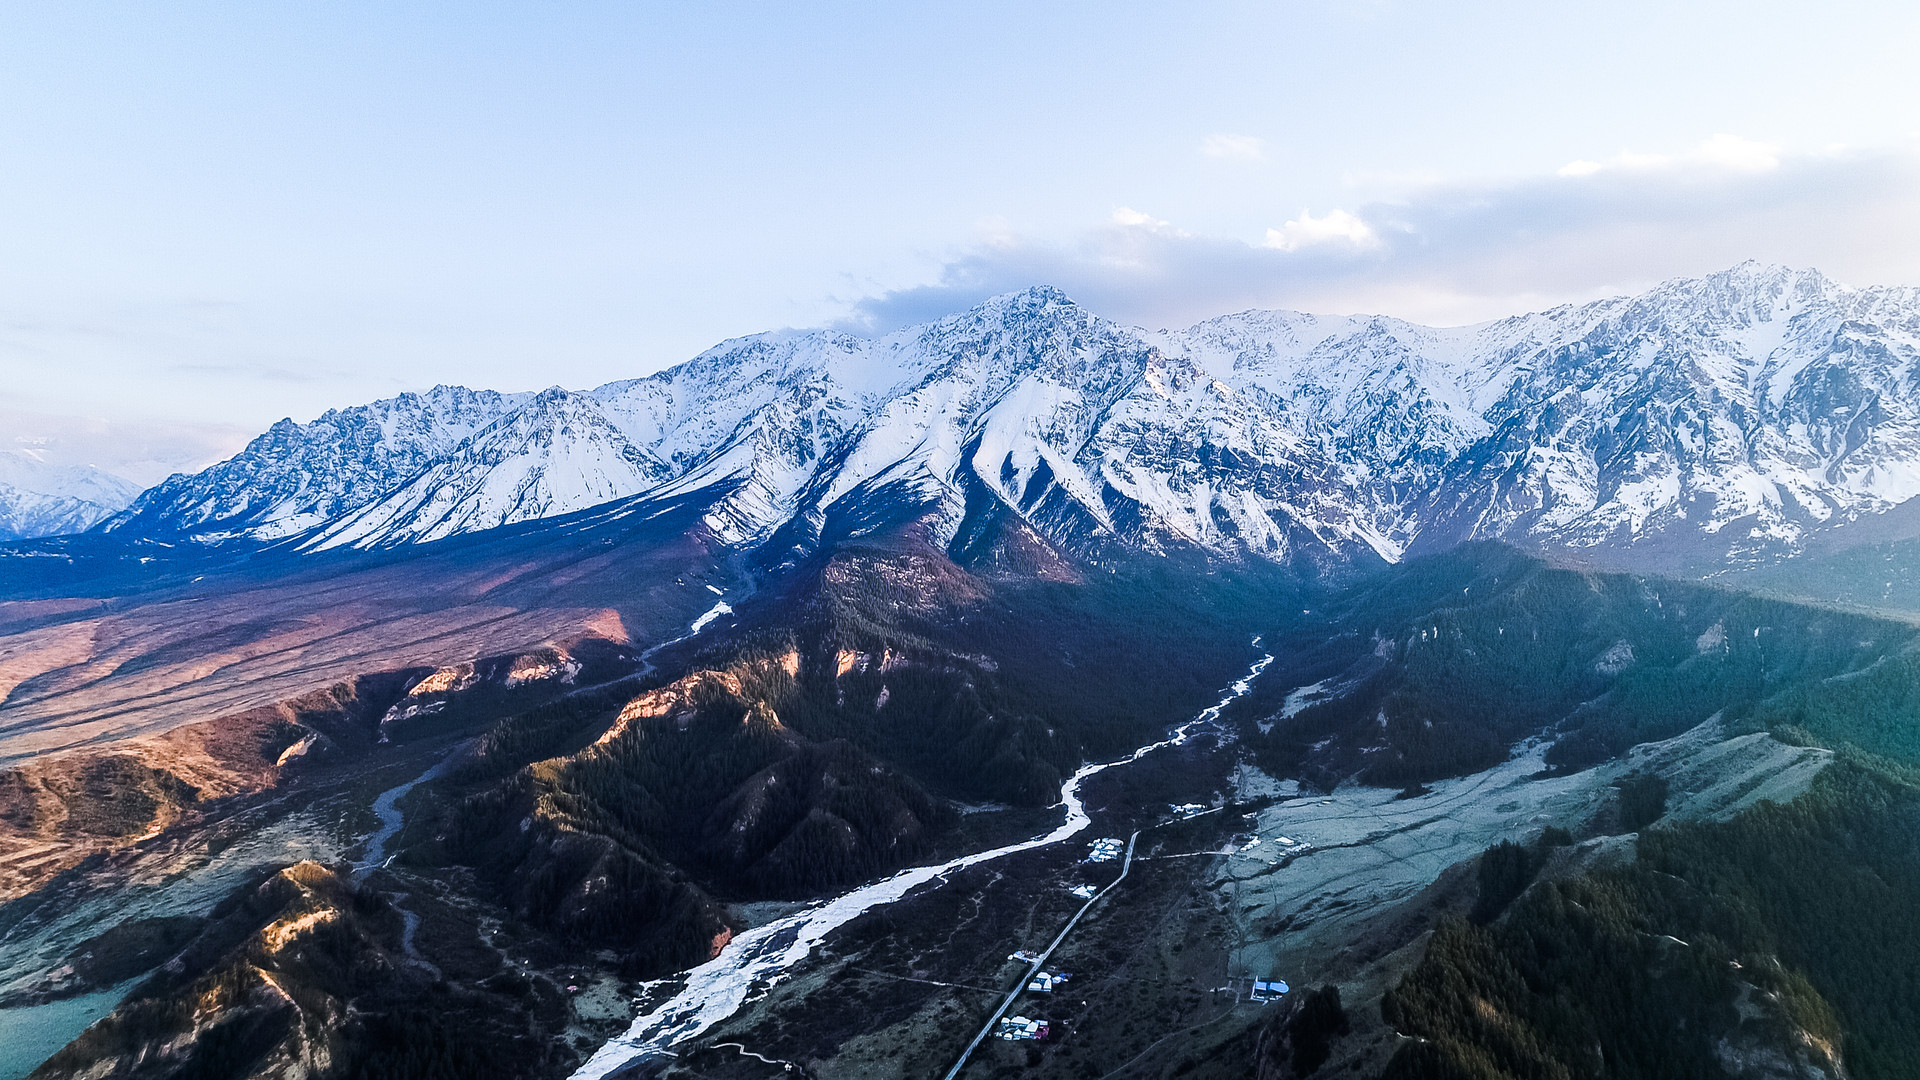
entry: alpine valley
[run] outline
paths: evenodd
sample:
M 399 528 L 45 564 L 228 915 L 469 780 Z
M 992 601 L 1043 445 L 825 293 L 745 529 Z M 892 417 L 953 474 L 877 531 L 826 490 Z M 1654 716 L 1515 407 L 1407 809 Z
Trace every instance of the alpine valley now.
M 43 495 L 0 551 L 0 1078 L 891 1077 L 1902 1078 L 1920 1067 L 1920 474 L 1920 288 L 1849 288 L 1812 271 L 1752 264 L 1627 296 L 1458 328 L 1258 310 L 1164 331 L 1110 323 L 1044 286 L 885 336 L 789 330 L 733 340 L 659 373 L 581 391 L 498 392 L 447 386 L 274 425 L 231 459 L 140 492 Z

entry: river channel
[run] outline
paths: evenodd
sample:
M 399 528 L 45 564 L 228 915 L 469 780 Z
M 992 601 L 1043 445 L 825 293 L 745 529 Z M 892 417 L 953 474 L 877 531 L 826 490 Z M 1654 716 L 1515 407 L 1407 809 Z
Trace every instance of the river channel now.
M 685 973 L 680 990 L 633 1022 L 626 1032 L 608 1041 L 573 1075 L 576 1080 L 597 1080 L 637 1061 L 663 1054 L 676 1044 L 699 1035 L 737 1012 L 751 997 L 778 981 L 834 930 L 871 909 L 898 900 L 920 885 L 941 880 L 958 870 L 1065 841 L 1092 823 L 1079 795 L 1087 778 L 1113 767 L 1129 764 L 1161 748 L 1184 744 L 1197 729 L 1213 723 L 1228 704 L 1248 692 L 1254 679 L 1274 658 L 1264 654 L 1217 702 L 1177 728 L 1165 739 L 1141 747 L 1122 758 L 1083 766 L 1062 784 L 1059 804 L 1067 810 L 1064 822 L 1046 834 L 1013 844 L 969 855 L 937 865 L 911 868 L 735 936 L 714 959 Z

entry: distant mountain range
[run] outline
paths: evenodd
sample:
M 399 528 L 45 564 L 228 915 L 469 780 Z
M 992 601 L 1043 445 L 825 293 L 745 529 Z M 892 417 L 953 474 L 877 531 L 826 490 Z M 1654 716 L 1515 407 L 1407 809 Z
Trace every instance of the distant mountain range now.
M 814 543 L 828 518 L 886 504 L 932 513 L 952 545 L 985 515 L 1017 518 L 1063 549 L 1091 559 L 1111 545 L 1150 550 L 1185 548 L 1321 566 L 1386 561 L 1476 538 L 1700 568 L 1769 561 L 1800 550 L 1813 534 L 1884 513 L 1920 492 L 1920 288 L 1847 288 L 1815 272 L 1749 263 L 1705 278 L 1670 281 L 1646 293 L 1443 330 L 1378 316 L 1329 317 L 1268 310 L 1219 317 L 1183 330 L 1148 331 L 1103 320 L 1045 286 L 996 298 L 964 313 L 874 339 L 834 331 L 776 332 L 728 341 L 675 368 L 582 392 L 499 393 L 446 386 L 328 413 L 307 425 L 282 420 L 231 460 L 154 486 L 101 528 L 127 536 L 284 542 L 306 550 L 414 544 L 613 503 L 701 495 L 709 529 L 726 542 Z
M 60 466 L 46 463 L 25 451 L 0 451 L 0 541 L 82 532 L 128 507 L 141 492 L 137 485 L 91 466 Z

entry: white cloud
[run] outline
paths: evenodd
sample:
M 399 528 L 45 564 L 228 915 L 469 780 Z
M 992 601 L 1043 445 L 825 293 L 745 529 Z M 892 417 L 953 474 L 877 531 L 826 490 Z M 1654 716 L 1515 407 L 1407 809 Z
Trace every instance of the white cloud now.
M 21 452 L 46 465 L 96 467 L 146 487 L 177 471 L 195 471 L 239 451 L 254 433 L 239 425 L 158 421 L 129 421 L 25 411 L 0 407 L 0 439 L 8 436 Z
M 1207 157 L 1224 160 L 1251 161 L 1261 160 L 1265 156 L 1263 140 L 1254 136 L 1226 133 L 1216 133 L 1205 137 L 1200 146 L 1200 152 Z
M 1667 278 L 1720 270 L 1748 259 L 1815 267 L 1851 284 L 1920 284 L 1920 148 L 1790 154 L 1745 141 L 1711 140 L 1700 149 L 1650 164 L 1644 155 L 1503 183 L 1441 184 L 1345 210 L 1298 215 L 1257 243 L 1191 234 L 1129 207 L 1066 243 L 1016 237 L 1005 248 L 976 247 L 947 261 L 933 282 L 856 302 L 847 323 L 882 331 L 944 315 L 992 295 L 1042 283 L 1056 284 L 1100 315 L 1155 326 L 1183 325 L 1224 312 L 1262 306 L 1338 312 L 1383 312 L 1434 324 L 1467 322 L 1635 290 Z
M 1018 237 L 1009 221 L 1004 216 L 992 215 L 976 220 L 974 231 L 980 242 L 988 248 L 1007 250 L 1012 248 L 1018 244 Z
M 1557 175 L 1564 177 L 1584 177 L 1593 175 L 1603 170 L 1606 166 L 1599 162 L 1583 159 L 1579 159 L 1568 163 L 1557 170 Z
M 1170 223 L 1134 209 L 1126 207 L 1118 207 L 1112 212 L 1111 219 L 1114 224 L 1124 227 L 1157 229 L 1170 228 Z
M 1604 161 L 1581 159 L 1567 163 L 1557 170 L 1557 175 L 1566 178 L 1587 178 L 1603 172 L 1643 172 L 1705 166 L 1729 171 L 1754 173 L 1770 171 L 1779 167 L 1781 150 L 1778 146 L 1724 133 L 1713 136 L 1684 154 L 1676 156 L 1623 151 Z
M 1715 135 L 1697 147 L 1692 156 L 1702 162 L 1741 172 L 1763 172 L 1776 169 L 1780 166 L 1779 147 L 1729 134 L 1722 133 Z
M 1307 246 L 1343 241 L 1361 249 L 1378 245 L 1378 236 L 1367 223 L 1349 212 L 1336 208 L 1319 218 L 1314 218 L 1309 211 L 1303 210 L 1299 218 L 1287 221 L 1278 229 L 1267 228 L 1263 247 L 1290 252 Z

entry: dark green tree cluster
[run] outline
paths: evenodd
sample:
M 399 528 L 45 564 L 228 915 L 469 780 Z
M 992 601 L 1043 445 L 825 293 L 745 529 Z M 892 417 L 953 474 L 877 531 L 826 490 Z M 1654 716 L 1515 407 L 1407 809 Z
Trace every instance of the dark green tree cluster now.
M 1532 845 L 1502 841 L 1483 852 L 1476 869 L 1478 892 L 1469 918 L 1475 925 L 1484 925 L 1495 918 L 1534 881 L 1554 849 L 1571 843 L 1571 836 L 1562 829 L 1548 828 Z
M 1617 781 L 1616 805 L 1618 833 L 1638 832 L 1659 821 L 1665 814 L 1670 785 L 1664 777 L 1650 773 L 1636 773 Z
M 1787 806 L 1765 803 L 1729 821 L 1672 824 L 1641 833 L 1637 861 L 1538 884 L 1487 926 L 1456 920 L 1437 931 L 1424 960 L 1382 1003 L 1390 1024 L 1422 1039 L 1397 1055 L 1387 1075 L 1394 1078 L 1683 1077 L 1719 1075 L 1721 1048 L 1749 1046 L 1783 1054 L 1813 1075 L 1832 1074 L 1839 1060 L 1851 1076 L 1874 1080 L 1920 1075 L 1920 838 L 1920 780 L 1901 766 L 1852 754 L 1822 773 L 1809 793 Z
M 1336 986 L 1326 985 L 1316 989 L 1303 989 L 1288 998 L 1254 1030 L 1254 1080 L 1294 1080 L 1312 1075 L 1330 1058 L 1334 1041 L 1349 1032 L 1351 1026 Z
M 1214 701 L 1252 658 L 1250 638 L 1299 601 L 1298 579 L 1269 565 L 1211 568 L 1181 559 L 1133 559 L 1084 571 L 1077 579 L 982 579 L 965 573 L 936 552 L 874 541 L 844 546 L 786 606 L 790 615 L 763 634 L 759 647 L 769 651 L 795 645 L 806 660 L 797 694 L 780 706 L 780 716 L 796 732 L 815 739 L 841 738 L 899 767 L 929 789 L 955 797 L 1036 806 L 1054 802 L 1061 780 L 1082 762 L 1123 754 Z M 825 667 L 844 654 L 894 658 L 889 670 L 857 669 L 843 675 Z M 709 666 L 732 661 L 730 654 L 712 658 Z
M 368 1017 L 356 1035 L 354 1052 L 350 1053 L 346 1067 L 337 1071 L 340 1080 L 517 1080 L 524 1075 L 524 1062 L 517 1056 L 501 1055 L 488 1041 L 471 1038 L 471 1020 L 417 1007 L 404 1007 Z
M 1328 601 L 1326 608 L 1278 634 L 1280 659 L 1245 714 L 1272 721 L 1269 731 L 1252 741 L 1268 768 L 1330 783 L 1357 773 L 1369 783 L 1398 787 L 1484 769 L 1505 759 L 1514 741 L 1540 732 L 1555 738 L 1546 760 L 1556 768 L 1577 769 L 1611 758 L 1632 744 L 1672 736 L 1714 716 L 1757 727 L 1796 724 L 1823 736 L 1844 734 L 1877 751 L 1890 752 L 1920 726 L 1920 697 L 1911 674 L 1920 661 L 1920 640 L 1911 626 L 1685 584 L 1553 568 L 1496 545 L 1471 545 L 1447 556 L 1411 561 Z M 1336 692 L 1281 718 L 1282 694 L 1318 682 Z

